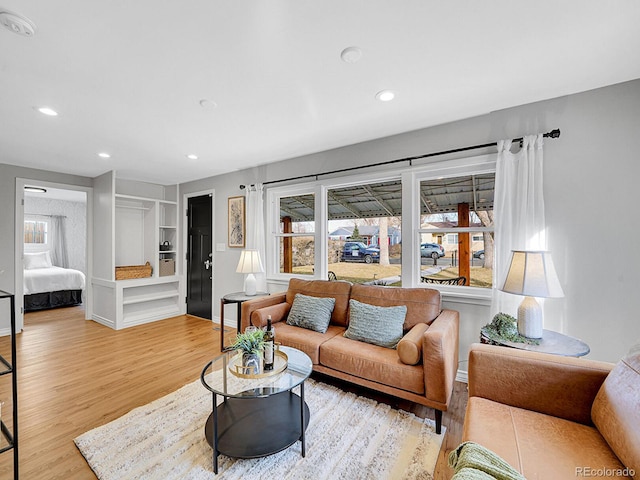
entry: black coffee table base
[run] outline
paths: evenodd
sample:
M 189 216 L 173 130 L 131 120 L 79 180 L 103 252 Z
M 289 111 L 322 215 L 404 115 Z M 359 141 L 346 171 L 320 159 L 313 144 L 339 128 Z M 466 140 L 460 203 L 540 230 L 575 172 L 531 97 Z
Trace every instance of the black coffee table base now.
M 205 437 L 214 450 L 214 470 L 217 474 L 217 454 L 223 454 L 235 458 L 255 458 L 270 455 L 286 449 L 298 440 L 302 441 L 302 456 L 305 457 L 304 444 L 304 433 L 308 425 L 310 416 L 308 405 L 296 394 L 290 390 L 266 397 L 250 398 L 226 398 L 207 419 L 205 427 Z M 214 422 L 216 414 L 218 422 L 217 429 L 217 445 L 214 445 Z M 304 421 L 304 428 L 300 427 Z

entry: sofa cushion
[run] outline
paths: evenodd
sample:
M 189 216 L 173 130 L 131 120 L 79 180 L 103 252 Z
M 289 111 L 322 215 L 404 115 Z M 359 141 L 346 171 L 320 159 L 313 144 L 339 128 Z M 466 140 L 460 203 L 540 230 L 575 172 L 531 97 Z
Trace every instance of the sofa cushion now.
M 325 333 L 328 327 L 333 309 L 335 305 L 335 299 L 330 297 L 325 298 L 309 296 L 298 293 L 295 296 L 286 321 L 288 325 L 301 327 L 322 333 Z
M 400 361 L 396 350 L 366 343 L 353 341 L 338 334 L 320 345 L 320 364 L 326 367 L 375 382 L 418 394 L 423 395 L 425 391 L 424 371 L 421 365 L 417 366 L 407 365 Z
M 272 305 L 255 310 L 251 313 L 250 320 L 250 324 L 261 328 L 266 326 L 268 317 L 272 316 L 272 323 L 278 323 L 286 319 L 291 307 L 287 302 Z
M 398 356 L 403 363 L 410 365 L 415 365 L 421 362 L 422 356 L 423 334 L 430 327 L 426 324 L 417 324 L 410 331 L 406 333 L 398 343 L 397 348 Z
M 319 364 L 319 349 L 322 344 L 336 335 L 341 336 L 345 329 L 341 327 L 330 325 L 325 333 L 321 333 L 310 330 L 288 325 L 283 322 L 276 324 L 275 330 L 276 334 L 275 339 L 277 343 L 295 348 L 304 352 L 311 358 L 313 364 Z
M 605 469 L 621 472 L 625 468 L 620 462 L 596 428 L 556 417 L 510 406 L 479 397 L 470 397 L 468 401 L 463 434 L 463 441 L 472 441 L 480 444 L 494 452 L 529 479 L 564 479 L 588 476 L 585 472 Z
M 407 306 L 407 312 L 403 328 L 405 332 L 409 330 L 415 325 L 419 323 L 425 323 L 429 324 L 435 320 L 441 311 L 441 299 L 439 290 L 424 288 L 408 288 L 362 285 L 353 285 L 351 291 L 351 298 L 360 302 L 384 307 L 402 305 Z
M 406 306 L 380 307 L 359 302 L 355 300 L 350 300 L 349 305 L 349 325 L 344 334 L 345 337 L 354 340 L 369 343 L 387 348 L 395 348 L 403 335 L 403 326 L 406 313 Z
M 592 406 L 592 420 L 615 453 L 627 467 L 640 473 L 640 344 L 632 348 L 628 355 L 619 362 L 609 374 L 598 392 Z
M 330 297 L 334 298 L 336 302 L 331 317 L 331 323 L 339 326 L 346 327 L 348 323 L 347 310 L 348 312 L 348 302 L 350 297 L 351 285 L 349 282 L 337 281 L 313 280 L 304 280 L 295 278 L 290 280 L 288 289 L 286 295 L 286 301 L 289 305 L 293 304 L 296 293 L 301 293 L 305 295 L 317 297 Z

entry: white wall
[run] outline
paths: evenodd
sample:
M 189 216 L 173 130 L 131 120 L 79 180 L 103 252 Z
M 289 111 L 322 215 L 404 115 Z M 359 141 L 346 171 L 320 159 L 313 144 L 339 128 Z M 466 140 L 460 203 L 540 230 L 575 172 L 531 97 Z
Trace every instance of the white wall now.
M 25 199 L 24 210 L 25 216 L 30 215 L 60 215 L 65 216 L 64 223 L 69 262 L 69 268 L 75 269 L 87 274 L 86 267 L 86 244 L 87 238 L 86 203 L 82 202 L 75 202 L 60 200 L 56 200 L 26 196 Z
M 261 182 L 355 166 L 510 138 L 561 128 L 561 138 L 545 142 L 545 193 L 549 243 L 566 298 L 546 300 L 552 314 L 546 317 L 545 327 L 581 338 L 591 346 L 590 358 L 611 361 L 619 359 L 640 336 L 640 296 L 636 294 L 637 280 L 640 276 L 640 249 L 636 245 L 638 227 L 635 223 L 636 189 L 634 185 L 640 172 L 640 163 L 632 145 L 640 130 L 640 79 L 579 94 L 507 109 L 460 121 L 359 144 L 184 184 L 179 187 L 182 194 L 212 188 L 216 190 L 216 219 L 214 243 L 227 243 L 227 197 L 242 194 L 239 184 Z M 488 306 L 445 300 L 444 306 L 461 311 L 461 362 L 466 362 L 469 343 L 478 340 L 479 328 L 491 320 Z M 242 289 L 242 276 L 234 272 L 241 251 L 227 248 L 224 252 L 215 252 L 214 288 L 217 296 Z M 270 285 L 271 291 L 283 289 L 281 285 Z M 598 232 L 598 239 L 593 238 L 593 231 Z M 461 363 L 461 368 L 466 371 L 466 363 Z

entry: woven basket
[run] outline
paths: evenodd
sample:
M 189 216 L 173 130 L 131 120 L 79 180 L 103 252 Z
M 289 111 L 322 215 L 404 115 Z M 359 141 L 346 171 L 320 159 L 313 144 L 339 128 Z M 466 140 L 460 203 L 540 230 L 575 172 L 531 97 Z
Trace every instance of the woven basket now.
M 115 279 L 118 280 L 132 279 L 143 278 L 151 277 L 152 273 L 152 268 L 149 262 L 146 262 L 145 265 L 121 266 L 115 267 Z

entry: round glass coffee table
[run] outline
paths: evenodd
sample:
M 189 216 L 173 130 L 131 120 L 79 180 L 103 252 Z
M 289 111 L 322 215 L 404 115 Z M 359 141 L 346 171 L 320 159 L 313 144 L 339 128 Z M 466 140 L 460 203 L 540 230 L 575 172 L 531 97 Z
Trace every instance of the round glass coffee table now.
M 213 449 L 213 465 L 214 473 L 218 474 L 218 455 L 222 454 L 236 458 L 255 458 L 273 454 L 285 449 L 297 441 L 301 440 L 302 456 L 305 457 L 305 431 L 309 422 L 309 409 L 304 399 L 304 382 L 312 372 L 312 360 L 304 353 L 294 348 L 282 346 L 278 348 L 288 357 L 286 367 L 282 366 L 282 371 L 274 375 L 246 378 L 233 372 L 237 353 L 233 351 L 224 353 L 207 364 L 201 374 L 202 384 L 213 394 L 212 411 L 205 424 L 205 437 Z M 295 387 L 299 387 L 299 394 L 292 392 Z M 217 396 L 223 397 L 219 406 Z

